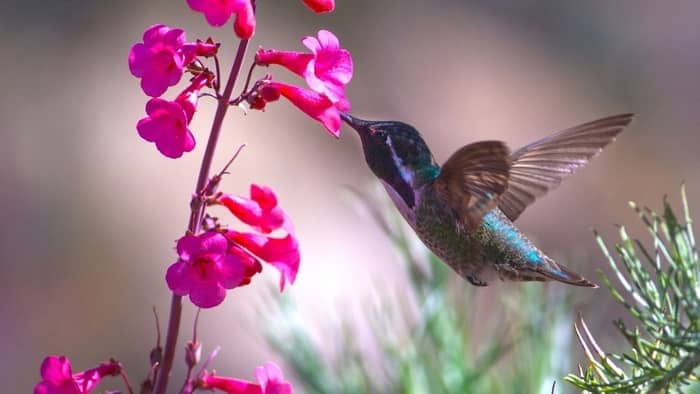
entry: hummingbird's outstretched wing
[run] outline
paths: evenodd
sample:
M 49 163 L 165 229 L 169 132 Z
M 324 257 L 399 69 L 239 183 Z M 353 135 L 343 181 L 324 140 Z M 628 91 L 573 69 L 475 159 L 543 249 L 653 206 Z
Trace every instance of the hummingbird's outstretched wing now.
M 498 198 L 507 188 L 510 164 L 509 151 L 505 144 L 499 141 L 483 141 L 464 146 L 454 153 L 441 168 L 440 174 L 434 181 L 433 185 L 438 195 L 455 213 L 461 223 L 469 229 L 474 229 L 480 224 L 484 214 L 498 205 Z
M 631 122 L 633 114 L 621 114 L 600 119 L 558 132 L 528 145 L 518 150 L 511 155 L 512 163 L 508 187 L 499 200 L 498 206 L 511 221 L 515 221 L 526 207 L 549 190 L 559 185 L 562 180 L 577 169 L 583 166 L 607 145 L 612 142 L 623 129 Z

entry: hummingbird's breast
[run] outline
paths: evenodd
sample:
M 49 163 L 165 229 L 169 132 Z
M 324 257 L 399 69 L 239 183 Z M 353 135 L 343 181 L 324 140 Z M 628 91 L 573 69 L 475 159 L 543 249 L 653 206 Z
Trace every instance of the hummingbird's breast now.
M 537 263 L 543 256 L 498 208 L 489 211 L 484 217 L 481 225 L 477 229 L 469 230 L 456 219 L 454 214 L 448 206 L 440 200 L 432 187 L 426 187 L 421 194 L 420 202 L 415 209 L 413 228 L 428 248 L 460 275 L 474 283 L 485 284 L 496 276 L 508 276 L 507 271 L 515 270 L 524 265 Z

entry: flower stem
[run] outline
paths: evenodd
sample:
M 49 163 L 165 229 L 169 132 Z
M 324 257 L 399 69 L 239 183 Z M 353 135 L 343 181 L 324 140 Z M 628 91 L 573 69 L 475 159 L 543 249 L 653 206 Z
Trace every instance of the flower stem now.
M 207 184 L 215 151 L 234 87 L 239 74 L 248 45 L 248 40 L 241 40 L 239 44 L 235 59 L 223 93 L 219 99 L 207 145 L 202 161 L 193 198 L 191 204 L 191 212 L 188 227 L 188 232 L 195 234 L 199 231 L 205 205 L 201 194 Z M 165 394 L 167 388 L 169 375 L 171 371 L 178 338 L 182 307 L 182 296 L 172 294 L 170 316 L 167 332 L 163 357 L 157 376 L 154 394 Z

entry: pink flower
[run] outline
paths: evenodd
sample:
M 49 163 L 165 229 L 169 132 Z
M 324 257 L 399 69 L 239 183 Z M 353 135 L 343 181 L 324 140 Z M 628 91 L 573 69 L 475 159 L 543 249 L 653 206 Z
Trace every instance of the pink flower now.
M 242 39 L 249 39 L 254 35 L 256 26 L 255 11 L 252 0 L 187 0 L 189 7 L 194 11 L 203 13 L 208 23 L 213 26 L 221 26 L 227 23 L 232 14 L 236 14 L 234 25 L 234 30 L 237 36 Z M 334 0 L 302 0 L 306 5 L 316 13 L 329 12 L 334 9 Z
M 150 142 L 155 142 L 158 150 L 168 158 L 180 158 L 183 153 L 192 151 L 195 146 L 195 140 L 188 126 L 192 119 L 196 110 L 199 94 L 202 88 L 208 84 L 210 75 L 203 73 L 193 78 L 191 83 L 174 101 L 170 101 L 158 98 L 153 98 L 149 100 L 146 106 L 147 117 L 140 120 L 137 124 L 137 129 L 141 137 Z
M 332 32 L 325 30 L 319 30 L 318 38 L 307 36 L 301 42 L 313 53 L 309 54 L 298 52 L 259 49 L 256 55 L 256 63 L 265 66 L 272 64 L 280 65 L 299 75 L 304 78 L 308 86 L 314 91 L 325 96 L 341 111 L 349 111 L 350 107 L 349 103 L 345 96 L 345 86 L 352 80 L 353 70 L 352 56 L 346 49 L 340 48 L 339 40 Z
M 290 394 L 293 392 L 292 385 L 284 380 L 282 372 L 278 366 L 271 362 L 267 362 L 262 366 L 256 368 L 256 377 L 258 384 L 240 379 L 216 376 L 210 373 L 206 373 L 198 379 L 197 387 L 203 389 L 215 389 L 223 391 L 229 394 Z
M 65 356 L 48 356 L 43 361 L 40 370 L 42 381 L 37 384 L 34 389 L 34 394 L 86 394 L 91 392 L 97 385 L 104 376 L 118 376 L 121 372 L 121 365 L 117 362 L 113 360 L 101 364 L 96 368 L 87 370 L 73 375 L 71 369 L 70 361 Z
M 169 287 L 175 294 L 183 296 L 188 295 L 192 303 L 202 308 L 208 308 L 218 305 L 225 299 L 226 289 L 231 289 L 240 285 L 245 273 L 245 267 L 237 256 L 228 253 L 229 243 L 223 235 L 215 232 L 207 232 L 197 236 L 187 235 L 178 240 L 177 244 L 178 260 L 167 269 L 166 280 Z
M 288 234 L 281 238 L 275 238 L 260 234 L 230 230 L 226 232 L 226 236 L 231 243 L 231 251 L 246 253 L 257 262 L 256 256 L 270 264 L 280 271 L 280 291 L 284 289 L 286 282 L 294 283 L 300 264 L 300 254 L 297 240 L 293 235 L 293 227 L 288 217 L 278 205 L 277 199 L 272 189 L 252 184 L 250 190 L 250 198 L 221 194 L 217 196 L 215 203 L 223 205 L 240 220 L 263 234 L 268 234 L 281 228 Z M 250 264 L 249 273 L 255 274 L 258 267 Z M 249 277 L 253 275 L 245 275 Z
M 290 394 L 293 392 L 291 383 L 284 381 L 281 369 L 275 364 L 271 362 L 267 362 L 262 366 L 256 368 L 256 377 L 262 388 L 262 392 L 265 394 Z
M 295 86 L 279 82 L 270 82 L 265 88 L 276 90 L 281 96 L 286 98 L 299 109 L 313 119 L 321 123 L 332 136 L 339 138 L 341 123 L 339 108 L 335 105 L 324 95 Z
M 333 11 L 335 6 L 334 0 L 302 0 L 307 7 L 308 7 L 313 11 L 317 13 L 329 12 Z
M 247 285 L 252 281 L 252 277 L 262 271 L 262 265 L 259 260 L 233 242 L 229 241 L 229 248 L 228 253 L 239 258 L 242 265 L 244 274 L 239 287 Z
M 248 284 L 254 275 L 262 271 L 262 266 L 258 258 L 268 262 L 281 272 L 280 289 L 284 288 L 286 281 L 294 283 L 299 266 L 300 258 L 297 239 L 292 235 L 293 227 L 287 216 L 278 205 L 276 196 L 271 189 L 251 184 L 251 198 L 219 194 L 209 203 L 224 205 L 238 218 L 258 231 L 267 234 L 277 230 L 283 230 L 288 234 L 281 238 L 274 238 L 259 234 L 218 229 L 206 232 L 198 236 L 188 235 L 181 238 L 177 244 L 178 260 L 168 268 L 166 279 L 169 287 L 174 293 L 182 296 L 188 295 L 194 304 L 203 308 L 213 307 L 221 303 L 225 297 L 227 289 L 231 289 Z
M 230 212 L 243 222 L 249 225 L 258 231 L 265 233 L 269 233 L 280 228 L 285 228 L 288 232 L 292 232 L 291 223 L 283 211 L 278 205 L 276 196 L 272 190 L 268 187 L 252 184 L 250 187 L 250 198 L 226 194 L 221 194 L 217 197 L 216 202 L 228 208 Z
M 275 238 L 264 235 L 230 230 L 226 232 L 227 238 L 234 243 L 244 248 L 251 253 L 275 267 L 280 273 L 280 291 L 283 291 L 287 280 L 293 285 L 300 265 L 300 254 L 297 240 L 291 233 L 282 238 Z
M 248 39 L 253 36 L 255 29 L 255 18 L 253 6 L 250 0 L 186 0 L 192 10 L 203 13 L 208 23 L 213 26 L 222 26 L 229 20 L 232 14 L 236 13 L 236 18 L 234 24 L 234 32 L 242 39 Z
M 195 146 L 195 140 L 188 126 L 189 120 L 188 114 L 181 104 L 176 101 L 169 101 L 158 98 L 153 98 L 147 102 L 146 108 L 147 117 L 140 120 L 137 124 L 137 129 L 140 136 L 150 142 L 155 142 L 157 149 L 165 156 L 171 158 L 180 158 L 184 152 L 189 152 L 193 150 Z
M 164 93 L 168 87 L 177 84 L 182 77 L 184 68 L 195 59 L 191 55 L 191 51 L 182 51 L 185 44 L 185 32 L 180 29 L 173 29 L 162 24 L 158 24 L 150 27 L 144 32 L 143 43 L 138 43 L 132 46 L 129 55 L 129 67 L 132 74 L 141 79 L 141 87 L 146 94 L 152 97 L 158 97 Z
M 194 43 L 188 43 L 183 45 L 182 50 L 185 55 L 187 59 L 193 59 L 196 57 L 213 57 L 218 53 L 219 43 L 215 43 L 211 38 L 206 41 L 203 41 L 199 39 Z
M 196 110 L 197 105 L 200 92 L 209 82 L 210 75 L 202 73 L 193 78 L 190 85 L 175 99 L 175 102 L 179 104 L 185 112 L 188 124 L 190 123 Z

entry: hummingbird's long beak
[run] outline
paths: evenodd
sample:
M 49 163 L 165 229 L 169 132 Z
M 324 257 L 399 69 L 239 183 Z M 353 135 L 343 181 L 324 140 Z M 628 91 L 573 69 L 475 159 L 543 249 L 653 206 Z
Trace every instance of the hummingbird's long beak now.
M 349 114 L 344 112 L 340 112 L 340 116 L 345 122 L 359 133 L 365 133 L 369 131 L 369 126 L 371 122 L 354 117 Z

